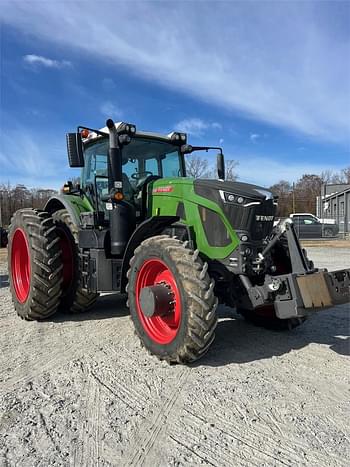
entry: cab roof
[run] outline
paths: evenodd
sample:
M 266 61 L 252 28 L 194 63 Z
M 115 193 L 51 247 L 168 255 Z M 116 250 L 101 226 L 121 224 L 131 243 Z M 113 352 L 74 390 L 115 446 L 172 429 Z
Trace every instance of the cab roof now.
M 171 135 L 175 132 L 172 132 L 167 135 L 154 132 L 136 131 L 135 136 L 142 137 L 144 137 L 154 139 L 160 139 L 164 141 L 172 142 Z M 84 143 L 88 143 L 100 138 L 101 138 L 105 137 L 95 132 L 91 131 L 87 137 L 82 139 Z M 104 133 L 107 137 L 109 134 L 109 130 L 107 126 L 104 127 L 98 130 L 99 132 Z M 115 122 L 114 126 L 115 124 L 116 130 L 122 124 L 126 122 Z

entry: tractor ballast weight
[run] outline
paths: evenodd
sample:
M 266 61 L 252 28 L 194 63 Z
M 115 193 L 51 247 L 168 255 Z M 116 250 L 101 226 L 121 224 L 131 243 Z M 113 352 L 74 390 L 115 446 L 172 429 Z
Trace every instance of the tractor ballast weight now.
M 234 308 L 245 318 L 265 327 L 290 329 L 302 323 L 311 312 L 349 302 L 350 269 L 332 272 L 316 269 L 300 245 L 291 219 L 273 227 L 277 199 L 270 191 L 258 186 L 225 180 L 224 159 L 221 148 L 190 146 L 185 134 L 173 132 L 168 135 L 139 132 L 133 124 L 115 123 L 109 119 L 101 131 L 79 126 L 76 133 L 67 134 L 67 149 L 70 166 L 82 168 L 81 184 L 75 186 L 70 182 L 63 186 L 62 193 L 50 199 L 43 212 L 25 209 L 14 214 L 9 235 L 9 257 L 10 285 L 17 313 L 24 319 L 45 319 L 61 308 L 74 312 L 87 310 L 95 301 L 100 292 L 127 292 L 131 317 L 139 338 L 150 352 L 169 362 L 187 363 L 202 357 L 213 341 L 217 320 L 216 307 L 219 302 Z M 186 177 L 184 154 L 217 148 L 217 180 L 193 179 Z

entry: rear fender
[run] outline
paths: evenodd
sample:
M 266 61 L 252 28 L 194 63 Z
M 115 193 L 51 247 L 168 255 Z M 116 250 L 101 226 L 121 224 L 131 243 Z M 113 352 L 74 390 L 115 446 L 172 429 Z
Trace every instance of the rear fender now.
M 44 208 L 44 210 L 51 214 L 61 209 L 66 209 L 69 213 L 74 224 L 78 226 L 81 224 L 80 214 L 83 212 L 92 212 L 93 208 L 91 204 L 86 196 L 60 194 L 53 197 L 49 199 Z

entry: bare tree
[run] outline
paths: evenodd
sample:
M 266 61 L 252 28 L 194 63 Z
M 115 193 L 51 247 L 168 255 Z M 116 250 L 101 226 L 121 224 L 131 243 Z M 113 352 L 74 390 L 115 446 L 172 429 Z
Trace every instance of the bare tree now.
M 316 212 L 316 198 L 320 195 L 323 182 L 322 178 L 318 175 L 312 174 L 304 174 L 295 186 L 296 211 L 302 211 L 309 212 L 315 214 Z
M 349 166 L 341 170 L 342 177 L 342 183 L 350 184 L 350 166 Z
M 210 172 L 208 160 L 196 154 L 191 154 L 186 157 L 186 170 L 187 176 L 195 178 L 205 178 L 210 177 Z
M 293 190 L 292 186 L 288 181 L 284 180 L 280 180 L 279 182 L 270 187 L 270 189 L 274 194 L 278 196 L 278 203 L 277 216 L 282 217 L 286 217 L 292 212 L 293 198 Z
M 0 210 L 2 214 L 2 226 L 8 226 L 11 218 L 14 212 L 19 209 L 27 207 L 42 208 L 50 197 L 57 193 L 55 190 L 38 188 L 28 189 L 26 186 L 19 184 L 13 187 L 9 183 L 0 185 Z
M 239 162 L 234 160 L 228 160 L 224 162 L 226 163 L 225 164 L 226 180 L 233 181 L 237 180 L 238 176 L 235 169 L 236 169 L 239 164 Z
M 323 181 L 323 183 L 330 184 L 350 184 L 350 166 L 343 168 L 340 172 L 334 173 L 329 170 L 323 171 L 320 175 Z

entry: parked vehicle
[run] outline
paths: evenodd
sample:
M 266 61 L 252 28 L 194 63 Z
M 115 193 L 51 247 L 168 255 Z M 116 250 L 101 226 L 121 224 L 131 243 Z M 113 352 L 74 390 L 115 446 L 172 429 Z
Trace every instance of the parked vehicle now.
M 336 236 L 339 232 L 339 226 L 336 224 L 324 222 L 323 223 L 315 216 L 311 214 L 291 214 L 290 216 L 293 221 L 294 226 L 297 234 L 299 238 L 313 238 L 328 237 L 332 237 Z
M 289 217 L 293 219 L 294 217 L 303 216 L 307 216 L 323 224 L 336 224 L 336 220 L 335 219 L 325 218 L 320 218 L 310 213 L 294 213 L 289 215 Z

